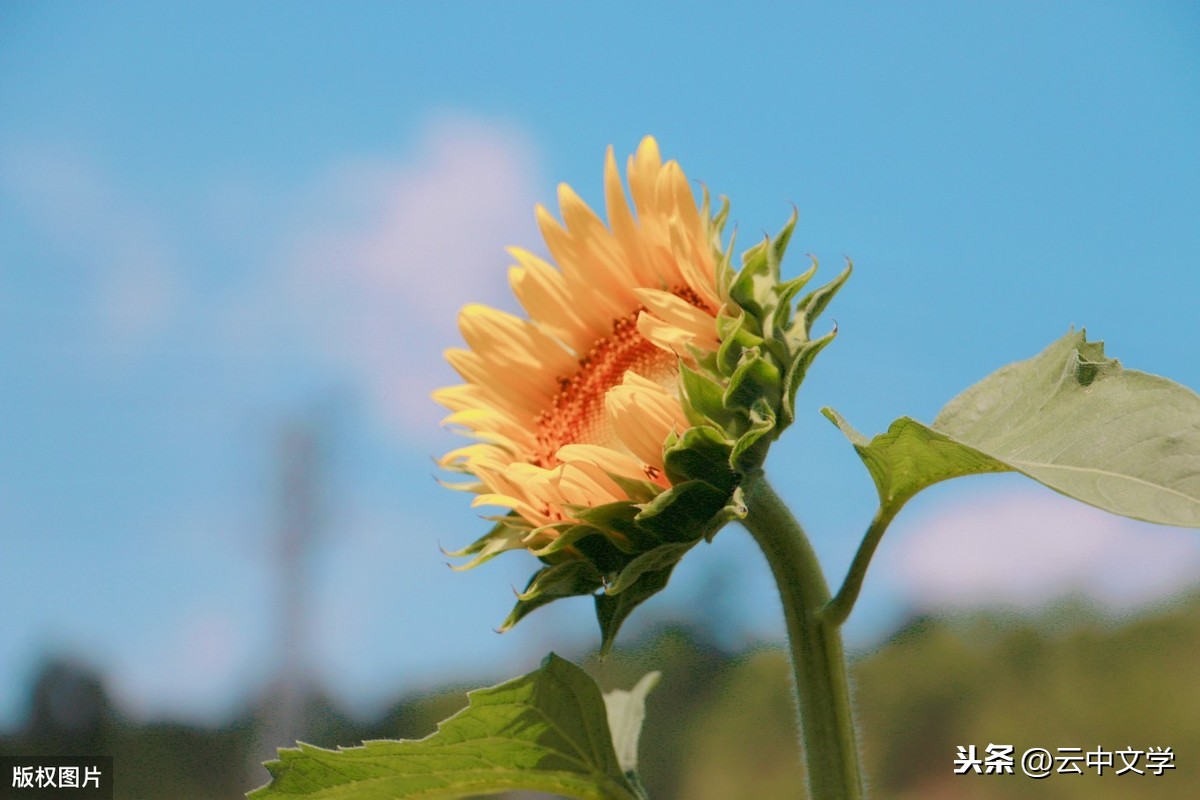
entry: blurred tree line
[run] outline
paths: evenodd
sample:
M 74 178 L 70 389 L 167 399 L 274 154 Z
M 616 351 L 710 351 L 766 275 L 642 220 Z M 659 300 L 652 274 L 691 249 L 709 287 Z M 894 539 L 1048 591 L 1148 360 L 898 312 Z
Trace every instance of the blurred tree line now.
M 912 620 L 872 652 L 858 656 L 851 665 L 864 756 L 872 797 L 881 800 L 998 800 L 1006 798 L 1195 798 L 1200 778 L 1200 592 L 1165 609 L 1113 622 L 1077 602 L 1067 602 L 1032 616 L 997 612 Z M 650 696 L 641 752 L 644 780 L 655 798 L 697 800 L 797 798 L 803 776 L 796 745 L 786 656 L 775 648 L 732 653 L 714 644 L 701 629 L 664 624 L 601 663 L 589 658 L 585 665 L 605 687 L 627 688 L 646 671 L 660 669 L 663 681 Z M 33 684 L 29 715 L 23 726 L 0 737 L 0 755 L 113 755 L 117 796 L 123 800 L 236 798 L 258 781 L 256 738 L 265 709 L 250 711 L 217 730 L 168 723 L 132 724 L 110 703 L 99 675 L 81 664 L 58 660 L 47 664 Z M 1151 774 L 1051 775 L 1042 781 L 1014 775 L 952 774 L 958 745 L 976 745 L 981 755 L 990 743 L 1013 744 L 1018 758 L 1028 747 L 1103 749 L 1172 747 L 1176 766 L 1159 777 Z M 465 704 L 465 687 L 448 687 L 439 692 L 405 698 L 373 721 L 353 720 L 320 696 L 309 699 L 305 740 L 329 747 L 375 738 L 420 738 Z

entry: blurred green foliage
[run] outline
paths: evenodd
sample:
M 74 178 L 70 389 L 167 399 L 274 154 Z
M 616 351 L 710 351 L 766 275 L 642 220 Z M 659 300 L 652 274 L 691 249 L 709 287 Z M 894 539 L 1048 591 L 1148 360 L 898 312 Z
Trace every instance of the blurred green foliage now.
M 1158 610 L 1114 622 L 1079 601 L 1068 601 L 1034 615 L 997 612 L 912 620 L 872 652 L 856 658 L 851 667 L 860 733 L 872 797 L 884 800 L 1004 800 L 1008 798 L 1138 798 L 1191 800 L 1200 782 L 1200 688 L 1195 679 L 1200 661 L 1200 593 Z M 716 800 L 796 798 L 803 778 L 796 740 L 787 659 L 779 649 L 725 652 L 689 626 L 662 626 L 600 663 L 593 658 L 585 664 L 605 688 L 629 688 L 646 670 L 661 669 L 663 681 L 650 696 L 641 756 L 642 773 L 653 797 Z M 266 776 L 255 764 L 258 714 L 249 712 L 218 730 L 171 724 L 132 725 L 111 705 L 98 674 L 74 662 L 48 663 L 32 686 L 29 718 L 21 728 L 0 737 L 0 755 L 103 754 L 115 756 L 117 797 L 129 800 L 235 798 Z M 1041 781 L 1015 775 L 953 775 L 956 746 L 975 744 L 981 754 L 988 743 L 1013 744 L 1018 757 L 1028 747 L 1103 749 L 1172 747 L 1177 767 L 1161 775 L 1052 775 Z M 355 721 L 319 697 L 310 700 L 306 740 L 325 746 L 351 745 L 370 738 L 419 738 L 465 704 L 465 686 L 404 699 L 372 722 Z M 480 682 L 496 682 L 508 676 L 490 676 Z

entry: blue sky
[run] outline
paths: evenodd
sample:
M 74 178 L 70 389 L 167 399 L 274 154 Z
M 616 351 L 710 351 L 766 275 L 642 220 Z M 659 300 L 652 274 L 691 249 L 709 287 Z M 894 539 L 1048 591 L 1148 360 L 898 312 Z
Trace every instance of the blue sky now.
M 802 216 L 787 268 L 798 272 L 812 252 L 829 278 L 852 256 L 857 273 L 827 314 L 840 328 L 800 395 L 799 422 L 771 456 L 773 479 L 806 522 L 831 575 L 840 577 L 871 511 L 872 489 L 850 449 L 816 409 L 831 404 L 867 433 L 906 413 L 929 421 L 948 398 L 1006 362 L 1034 354 L 1072 325 L 1084 325 L 1128 365 L 1200 387 L 1195 309 L 1200 283 L 1200 14 L 1192 3 L 755 4 L 417 4 L 6 4 L 0 14 L 0 605 L 0 726 L 20 719 L 25 682 L 46 653 L 74 652 L 106 671 L 113 691 L 137 713 L 215 720 L 260 688 L 272 666 L 275 440 L 289 420 L 322 419 L 328 443 L 322 537 L 314 549 L 311 668 L 335 695 L 358 708 L 442 679 L 527 670 L 550 648 L 572 651 L 596 641 L 587 601 L 542 610 L 505 637 L 491 633 L 532 564 L 515 554 L 468 574 L 451 574 L 437 548 L 473 540 L 483 526 L 459 495 L 435 487 L 431 458 L 452 446 L 427 391 L 455 380 L 439 353 L 456 342 L 454 310 L 472 300 L 514 308 L 503 283 L 510 243 L 540 250 L 531 210 L 565 180 L 598 206 L 604 147 L 614 144 L 620 158 L 650 133 L 693 179 L 729 197 L 742 244 L 779 227 L 795 204 Z M 862 646 L 915 605 L 972 603 L 972 597 L 1008 602 L 1079 588 L 1117 608 L 1148 601 L 1200 579 L 1195 534 L 1127 523 L 1073 507 L 1009 477 L 939 487 L 913 503 L 887 537 L 848 632 Z M 714 602 L 737 641 L 776 638 L 781 624 L 766 570 L 744 535 L 732 528 L 687 559 L 671 588 L 642 612 L 647 619 Z

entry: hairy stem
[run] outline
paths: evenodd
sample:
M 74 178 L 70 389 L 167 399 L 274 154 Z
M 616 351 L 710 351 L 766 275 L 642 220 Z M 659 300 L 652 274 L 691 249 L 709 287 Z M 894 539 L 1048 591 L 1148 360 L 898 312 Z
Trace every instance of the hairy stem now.
M 831 625 L 840 626 L 848 617 L 857 599 L 871 559 L 883 535 L 899 508 L 894 508 L 886 511 L 882 506 L 876 513 L 855 555 L 842 586 L 835 597 L 829 601 L 821 617 Z
M 783 603 L 798 697 L 801 735 L 811 800 L 860 800 L 863 792 L 856 739 L 853 726 L 844 653 L 838 624 L 831 622 L 822 615 L 831 595 L 815 554 L 802 528 L 762 475 L 750 484 L 746 499 L 748 511 L 744 524 L 767 558 Z

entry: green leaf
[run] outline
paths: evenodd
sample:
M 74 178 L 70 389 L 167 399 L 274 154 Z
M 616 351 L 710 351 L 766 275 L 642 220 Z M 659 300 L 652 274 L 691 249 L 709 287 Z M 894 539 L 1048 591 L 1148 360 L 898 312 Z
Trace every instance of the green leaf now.
M 654 671 L 644 675 L 631 690 L 614 690 L 604 694 L 604 699 L 608 721 L 618 762 L 622 770 L 628 775 L 637 772 L 638 754 L 638 746 L 645 715 L 645 697 L 659 682 L 662 673 Z
M 1016 470 L 1063 494 L 1120 515 L 1162 524 L 1200 528 L 1200 395 L 1165 378 L 1123 368 L 1119 362 L 1104 355 L 1102 342 L 1087 342 L 1083 331 L 1069 333 L 1033 358 L 1004 367 L 952 400 L 929 427 L 906 417 L 893 423 L 887 432 L 867 442 L 830 409 L 823 411 L 849 436 L 875 481 L 885 513 L 894 511 L 919 490 L 942 480 L 961 475 Z
M 875 482 L 884 513 L 893 513 L 909 499 L 924 488 L 950 478 L 966 475 L 1011 471 L 1011 467 L 928 427 L 908 417 L 902 417 L 893 422 L 887 432 L 868 440 L 854 429 L 835 411 L 826 407 L 823 412 L 851 441 Z
M 265 764 L 272 777 L 269 784 L 247 795 L 251 800 L 445 800 L 513 790 L 541 791 L 584 800 L 635 800 L 639 795 L 626 776 L 612 742 L 605 702 L 598 687 L 582 669 L 551 653 L 536 671 L 491 688 L 470 692 L 468 707 L 439 725 L 437 732 L 422 740 L 364 742 L 362 746 L 333 751 L 300 743 L 297 749 L 280 749 L 279 759 Z

